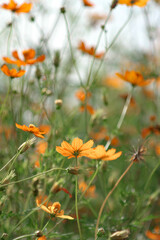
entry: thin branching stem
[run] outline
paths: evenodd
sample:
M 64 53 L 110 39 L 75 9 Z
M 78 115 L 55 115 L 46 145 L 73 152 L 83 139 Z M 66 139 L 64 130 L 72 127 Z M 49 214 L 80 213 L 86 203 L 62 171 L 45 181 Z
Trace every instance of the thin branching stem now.
M 108 199 L 113 192 L 119 184 L 120 182 L 127 173 L 132 166 L 134 162 L 132 161 L 130 164 L 120 177 L 117 181 L 114 186 L 107 195 L 101 206 L 98 216 L 95 230 L 95 240 L 97 239 L 97 234 L 100 220 L 103 210 Z

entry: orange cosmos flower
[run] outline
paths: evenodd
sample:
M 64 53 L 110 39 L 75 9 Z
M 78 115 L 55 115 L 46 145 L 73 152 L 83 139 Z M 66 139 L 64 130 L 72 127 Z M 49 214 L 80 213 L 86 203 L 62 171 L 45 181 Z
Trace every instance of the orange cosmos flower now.
M 116 153 L 115 154 L 116 150 L 116 149 L 113 148 L 108 150 L 109 151 L 106 151 L 104 146 L 102 145 L 98 145 L 95 149 L 94 147 L 94 152 L 89 155 L 89 158 L 95 159 L 99 159 L 104 161 L 108 161 L 115 160 L 120 157 L 122 153 L 121 151 Z
M 154 133 L 156 135 L 160 135 L 160 125 L 156 125 L 154 126 L 150 126 L 146 128 L 143 129 L 141 134 L 143 138 L 146 138 L 149 134 Z
M 156 230 L 160 230 L 159 229 L 158 225 L 157 228 L 153 229 L 155 230 L 155 233 L 153 233 L 150 231 L 149 230 L 145 232 L 145 234 L 147 237 L 148 238 L 152 240 L 160 240 L 160 233 L 157 232 L 160 232 Z
M 67 143 L 69 142 L 64 141 L 61 143 L 61 147 L 59 146 L 56 147 L 56 151 L 63 155 L 64 156 L 68 157 L 68 159 L 76 157 L 78 158 L 79 157 L 85 156 L 87 157 L 92 153 L 93 149 L 91 148 L 93 145 L 93 140 L 90 140 L 86 143 L 84 145 L 82 139 L 76 138 L 72 141 L 72 144 Z
M 30 126 L 28 127 L 25 125 L 20 125 L 16 123 L 16 127 L 24 131 L 30 132 L 34 134 L 35 136 L 40 138 L 44 138 L 43 134 L 47 134 L 46 133 L 45 131 L 40 131 L 40 129 L 36 127 L 32 124 L 28 125 Z
M 126 71 L 124 75 L 123 75 L 120 73 L 116 73 L 116 75 L 120 77 L 122 79 L 130 83 L 134 86 L 139 86 L 143 87 L 151 83 L 153 81 L 151 80 L 147 80 L 145 81 L 141 73 L 133 71 Z
M 46 239 L 45 235 L 42 236 L 37 239 L 40 240 L 47 240 L 47 237 Z
M 97 186 L 93 185 L 89 187 L 85 194 L 85 197 L 89 197 L 94 198 L 96 197 L 95 191 L 96 187 Z M 80 189 L 83 193 L 87 188 L 87 186 L 86 182 L 82 181 L 81 183 L 80 181 L 79 187 L 79 191 Z
M 43 62 L 45 59 L 45 55 L 42 55 L 36 58 L 35 57 L 35 50 L 33 49 L 28 49 L 30 50 L 26 50 L 22 51 L 23 57 L 24 55 L 24 60 L 22 60 L 20 59 L 17 51 L 13 51 L 12 54 L 12 56 L 17 60 L 13 60 L 7 57 L 3 57 L 3 60 L 7 62 L 9 64 L 15 64 L 19 67 L 23 65 L 23 66 L 28 65 L 26 64 L 32 65 L 39 62 Z
M 97 132 L 91 132 L 90 135 L 93 139 L 97 141 L 102 140 L 106 137 L 107 131 L 105 127 L 100 127 L 99 131 Z
M 147 3 L 149 0 L 118 0 L 118 4 L 126 4 L 127 6 L 131 6 L 135 5 L 139 7 L 144 7 Z
M 95 52 L 95 48 L 93 47 L 86 47 L 85 43 L 82 41 L 81 41 L 78 46 L 78 49 L 85 53 L 86 53 L 93 56 L 98 59 L 99 59 L 103 58 L 104 54 L 104 52 L 97 53 Z
M 42 196 L 38 196 L 36 199 L 36 203 L 38 207 L 39 207 L 46 212 L 50 214 L 54 215 L 54 217 L 56 217 L 66 219 L 72 220 L 75 219 L 70 216 L 66 215 L 64 215 L 64 211 L 62 210 L 61 209 L 61 204 L 58 202 L 50 203 L 52 202 L 47 203 L 49 202 L 45 199 L 47 198 L 45 195 L 44 199 Z
M 76 96 L 82 103 L 81 107 L 80 105 L 80 110 L 82 113 L 85 109 L 85 105 L 84 104 L 87 97 L 87 100 L 91 97 L 91 93 L 89 92 L 87 92 L 87 94 L 83 91 L 85 90 L 81 90 L 81 89 L 77 91 L 75 95 L 76 95 Z M 92 115 L 96 112 L 95 111 L 91 105 L 87 104 L 86 103 L 86 108 L 88 112 Z
M 48 143 L 45 141 L 41 141 L 37 143 L 36 146 L 36 152 L 40 154 L 44 154 L 48 146 Z
M 95 111 L 91 105 L 87 104 L 86 107 L 87 111 L 92 115 L 96 112 Z M 80 107 L 80 111 L 83 112 L 85 111 L 85 106 L 83 105 L 81 106 Z
M 22 70 L 18 71 L 15 69 L 9 69 L 7 65 L 5 64 L 3 64 L 1 68 L 2 72 L 6 75 L 12 78 L 15 78 L 23 76 L 25 74 L 25 70 Z
M 30 3 L 23 3 L 23 4 L 18 6 L 18 4 L 13 1 L 15 0 L 10 0 L 8 4 L 5 4 L 1 5 L 1 8 L 3 8 L 7 10 L 11 10 L 13 12 L 18 13 L 16 14 L 23 13 L 27 13 L 31 10 L 32 6 L 32 4 Z
M 120 79 L 115 76 L 113 77 L 114 76 L 109 76 L 105 78 L 104 77 L 103 83 L 108 86 L 116 89 L 122 89 L 124 86 L 124 82 Z
M 84 5 L 89 7 L 93 7 L 95 5 L 92 3 L 88 0 L 82 0 Z

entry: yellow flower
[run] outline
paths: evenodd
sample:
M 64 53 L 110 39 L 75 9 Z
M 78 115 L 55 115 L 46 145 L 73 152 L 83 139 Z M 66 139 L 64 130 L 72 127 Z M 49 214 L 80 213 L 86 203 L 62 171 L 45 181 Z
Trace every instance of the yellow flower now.
M 38 207 L 39 207 L 46 212 L 50 214 L 54 215 L 54 217 L 56 217 L 66 219 L 72 220 L 75 219 L 70 216 L 66 215 L 64 215 L 64 211 L 62 210 L 61 209 L 61 204 L 59 202 L 55 202 L 53 203 L 49 202 L 45 199 L 47 199 L 47 196 L 43 197 L 42 196 L 38 196 L 36 199 L 36 203 Z

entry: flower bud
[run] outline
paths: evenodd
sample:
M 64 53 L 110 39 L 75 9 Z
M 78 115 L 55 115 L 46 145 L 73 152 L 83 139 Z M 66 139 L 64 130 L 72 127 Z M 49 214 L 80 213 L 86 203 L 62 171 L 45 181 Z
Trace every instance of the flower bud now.
M 25 142 L 18 148 L 18 152 L 22 153 L 21 154 L 28 150 L 31 146 L 31 145 L 35 143 L 36 139 L 35 137 Z
M 62 99 L 56 99 L 55 101 L 56 109 L 60 109 L 63 103 Z

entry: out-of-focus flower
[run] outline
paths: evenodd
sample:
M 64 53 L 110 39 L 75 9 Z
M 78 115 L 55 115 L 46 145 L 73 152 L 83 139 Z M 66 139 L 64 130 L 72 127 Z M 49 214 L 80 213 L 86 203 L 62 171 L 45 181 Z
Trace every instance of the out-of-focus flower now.
M 41 131 L 46 133 L 44 134 L 49 134 L 50 130 L 51 130 L 51 126 L 47 125 L 43 125 L 45 124 L 41 125 L 40 124 L 39 129 Z
M 96 186 L 94 185 L 90 186 L 88 189 L 86 188 L 88 187 L 86 183 L 87 182 L 81 181 L 79 184 L 79 190 L 86 193 L 85 194 L 85 197 L 96 198 L 95 189 L 96 191 Z M 87 191 L 85 192 L 85 190 L 87 189 Z
M 91 96 L 91 93 L 89 92 L 85 93 L 84 90 L 81 89 L 77 91 L 75 95 L 81 102 L 80 111 L 83 112 L 85 111 L 85 100 L 88 101 L 88 100 Z M 87 103 L 86 106 L 87 111 L 92 115 L 96 112 L 95 111 L 93 107 L 91 105 Z
M 91 132 L 90 134 L 91 138 L 92 138 L 97 141 L 102 140 L 106 137 L 107 131 L 105 127 L 101 127 L 98 132 Z
M 155 147 L 155 151 L 158 156 L 160 156 L 160 143 L 157 143 Z
M 94 47 L 87 47 L 83 41 L 81 41 L 78 46 L 79 51 L 80 50 L 84 53 L 86 53 L 98 59 L 99 59 L 103 58 L 104 54 L 104 52 L 96 53 L 96 51 Z
M 15 78 L 23 76 L 25 74 L 25 70 L 21 70 L 17 71 L 16 69 L 9 69 L 7 65 L 5 64 L 3 64 L 1 68 L 2 72 L 6 75 L 12 78 Z
M 146 128 L 143 129 L 141 133 L 142 137 L 145 138 L 150 134 L 153 133 L 156 135 L 159 135 L 160 133 L 160 125 L 156 125 L 154 126 L 150 126 Z
M 134 98 L 132 97 L 131 97 L 129 105 L 132 107 L 135 107 L 136 106 L 136 102 Z M 120 97 L 125 100 L 127 99 L 128 95 L 129 94 L 121 94 Z
M 120 79 L 118 77 L 112 76 L 108 76 L 110 77 L 106 77 L 103 81 L 103 84 L 116 89 L 122 89 L 124 86 L 124 82 Z
M 37 239 L 40 240 L 47 240 L 47 237 L 46 239 L 45 235 L 42 236 Z
M 34 134 L 35 136 L 40 138 L 44 138 L 44 136 L 43 135 L 47 133 L 45 131 L 41 131 L 40 128 L 35 127 L 33 124 L 30 124 L 28 128 L 26 125 L 20 125 L 16 123 L 16 127 L 24 131 L 30 132 Z
M 66 219 L 72 220 L 75 219 L 70 216 L 66 215 L 64 215 L 64 211 L 62 210 L 61 209 L 61 204 L 58 202 L 56 202 L 52 203 L 47 201 L 46 198 L 47 198 L 45 195 L 44 199 L 42 196 L 38 196 L 36 199 L 36 203 L 38 207 L 39 207 L 46 212 L 53 215 L 55 217 Z
M 72 141 L 72 144 L 67 143 L 69 142 L 64 141 L 61 143 L 61 147 L 59 146 L 56 147 L 56 151 L 60 153 L 62 155 L 68 157 L 68 159 L 78 157 L 76 158 L 84 156 L 88 157 L 92 152 L 93 151 L 92 147 L 94 142 L 92 141 L 94 140 L 90 140 L 86 143 L 84 145 L 82 139 L 76 138 Z
M 149 0 L 118 0 L 118 4 L 126 4 L 127 6 L 131 6 L 135 5 L 139 7 L 143 7 L 146 6 L 146 5 Z
M 3 57 L 3 60 L 9 64 L 16 64 L 18 67 L 28 65 L 26 64 L 32 65 L 39 62 L 43 62 L 45 59 L 45 55 L 42 55 L 36 58 L 35 57 L 35 50 L 33 49 L 30 49 L 22 51 L 23 56 L 24 58 L 23 60 L 21 59 L 20 58 L 17 51 L 13 51 L 12 54 L 12 56 L 16 59 L 14 60 L 13 60 L 7 57 Z
M 145 232 L 145 234 L 147 237 L 148 238 L 152 240 L 160 240 L 160 230 L 159 226 L 156 226 L 154 229 L 154 233 L 148 230 Z
M 89 156 L 89 158 L 100 160 L 107 161 L 115 160 L 120 157 L 122 153 L 121 151 L 116 153 L 116 149 L 113 148 L 106 151 L 104 146 L 102 145 L 98 145 L 95 149 L 94 147 L 94 152 L 92 152 Z
M 44 154 L 48 146 L 48 143 L 45 141 L 41 141 L 37 143 L 36 146 L 36 152 L 40 154 Z
M 91 105 L 87 104 L 86 107 L 87 111 L 92 115 L 96 112 L 95 111 L 93 107 Z M 85 111 L 85 106 L 83 105 L 81 106 L 80 107 L 80 111 L 83 112 Z
M 133 71 L 126 71 L 124 75 L 123 75 L 120 73 L 116 73 L 117 76 L 126 81 L 130 83 L 134 86 L 139 86 L 143 87 L 151 83 L 152 81 L 152 79 L 146 80 L 145 81 L 141 73 Z
M 16 14 L 23 13 L 27 13 L 31 10 L 32 6 L 32 4 L 30 3 L 22 3 L 24 4 L 17 6 L 19 5 L 15 2 L 13 1 L 15 0 L 10 0 L 8 4 L 5 4 L 7 3 L 1 5 L 0 7 L 5 9 L 7 10 L 11 10 L 13 12 L 18 13 Z
M 82 0 L 84 5 L 85 6 L 89 7 L 93 7 L 95 5 L 93 3 L 88 0 Z
M 107 15 L 105 14 L 95 13 L 93 13 L 89 15 L 90 20 L 91 24 L 92 26 L 93 24 L 93 26 L 97 24 L 103 20 L 106 20 L 107 19 Z
M 113 137 L 111 140 L 111 145 L 115 147 L 117 147 L 120 143 L 119 139 L 117 137 Z M 109 141 L 107 140 L 110 140 L 110 138 L 111 137 L 107 136 L 106 135 L 105 140 Z

